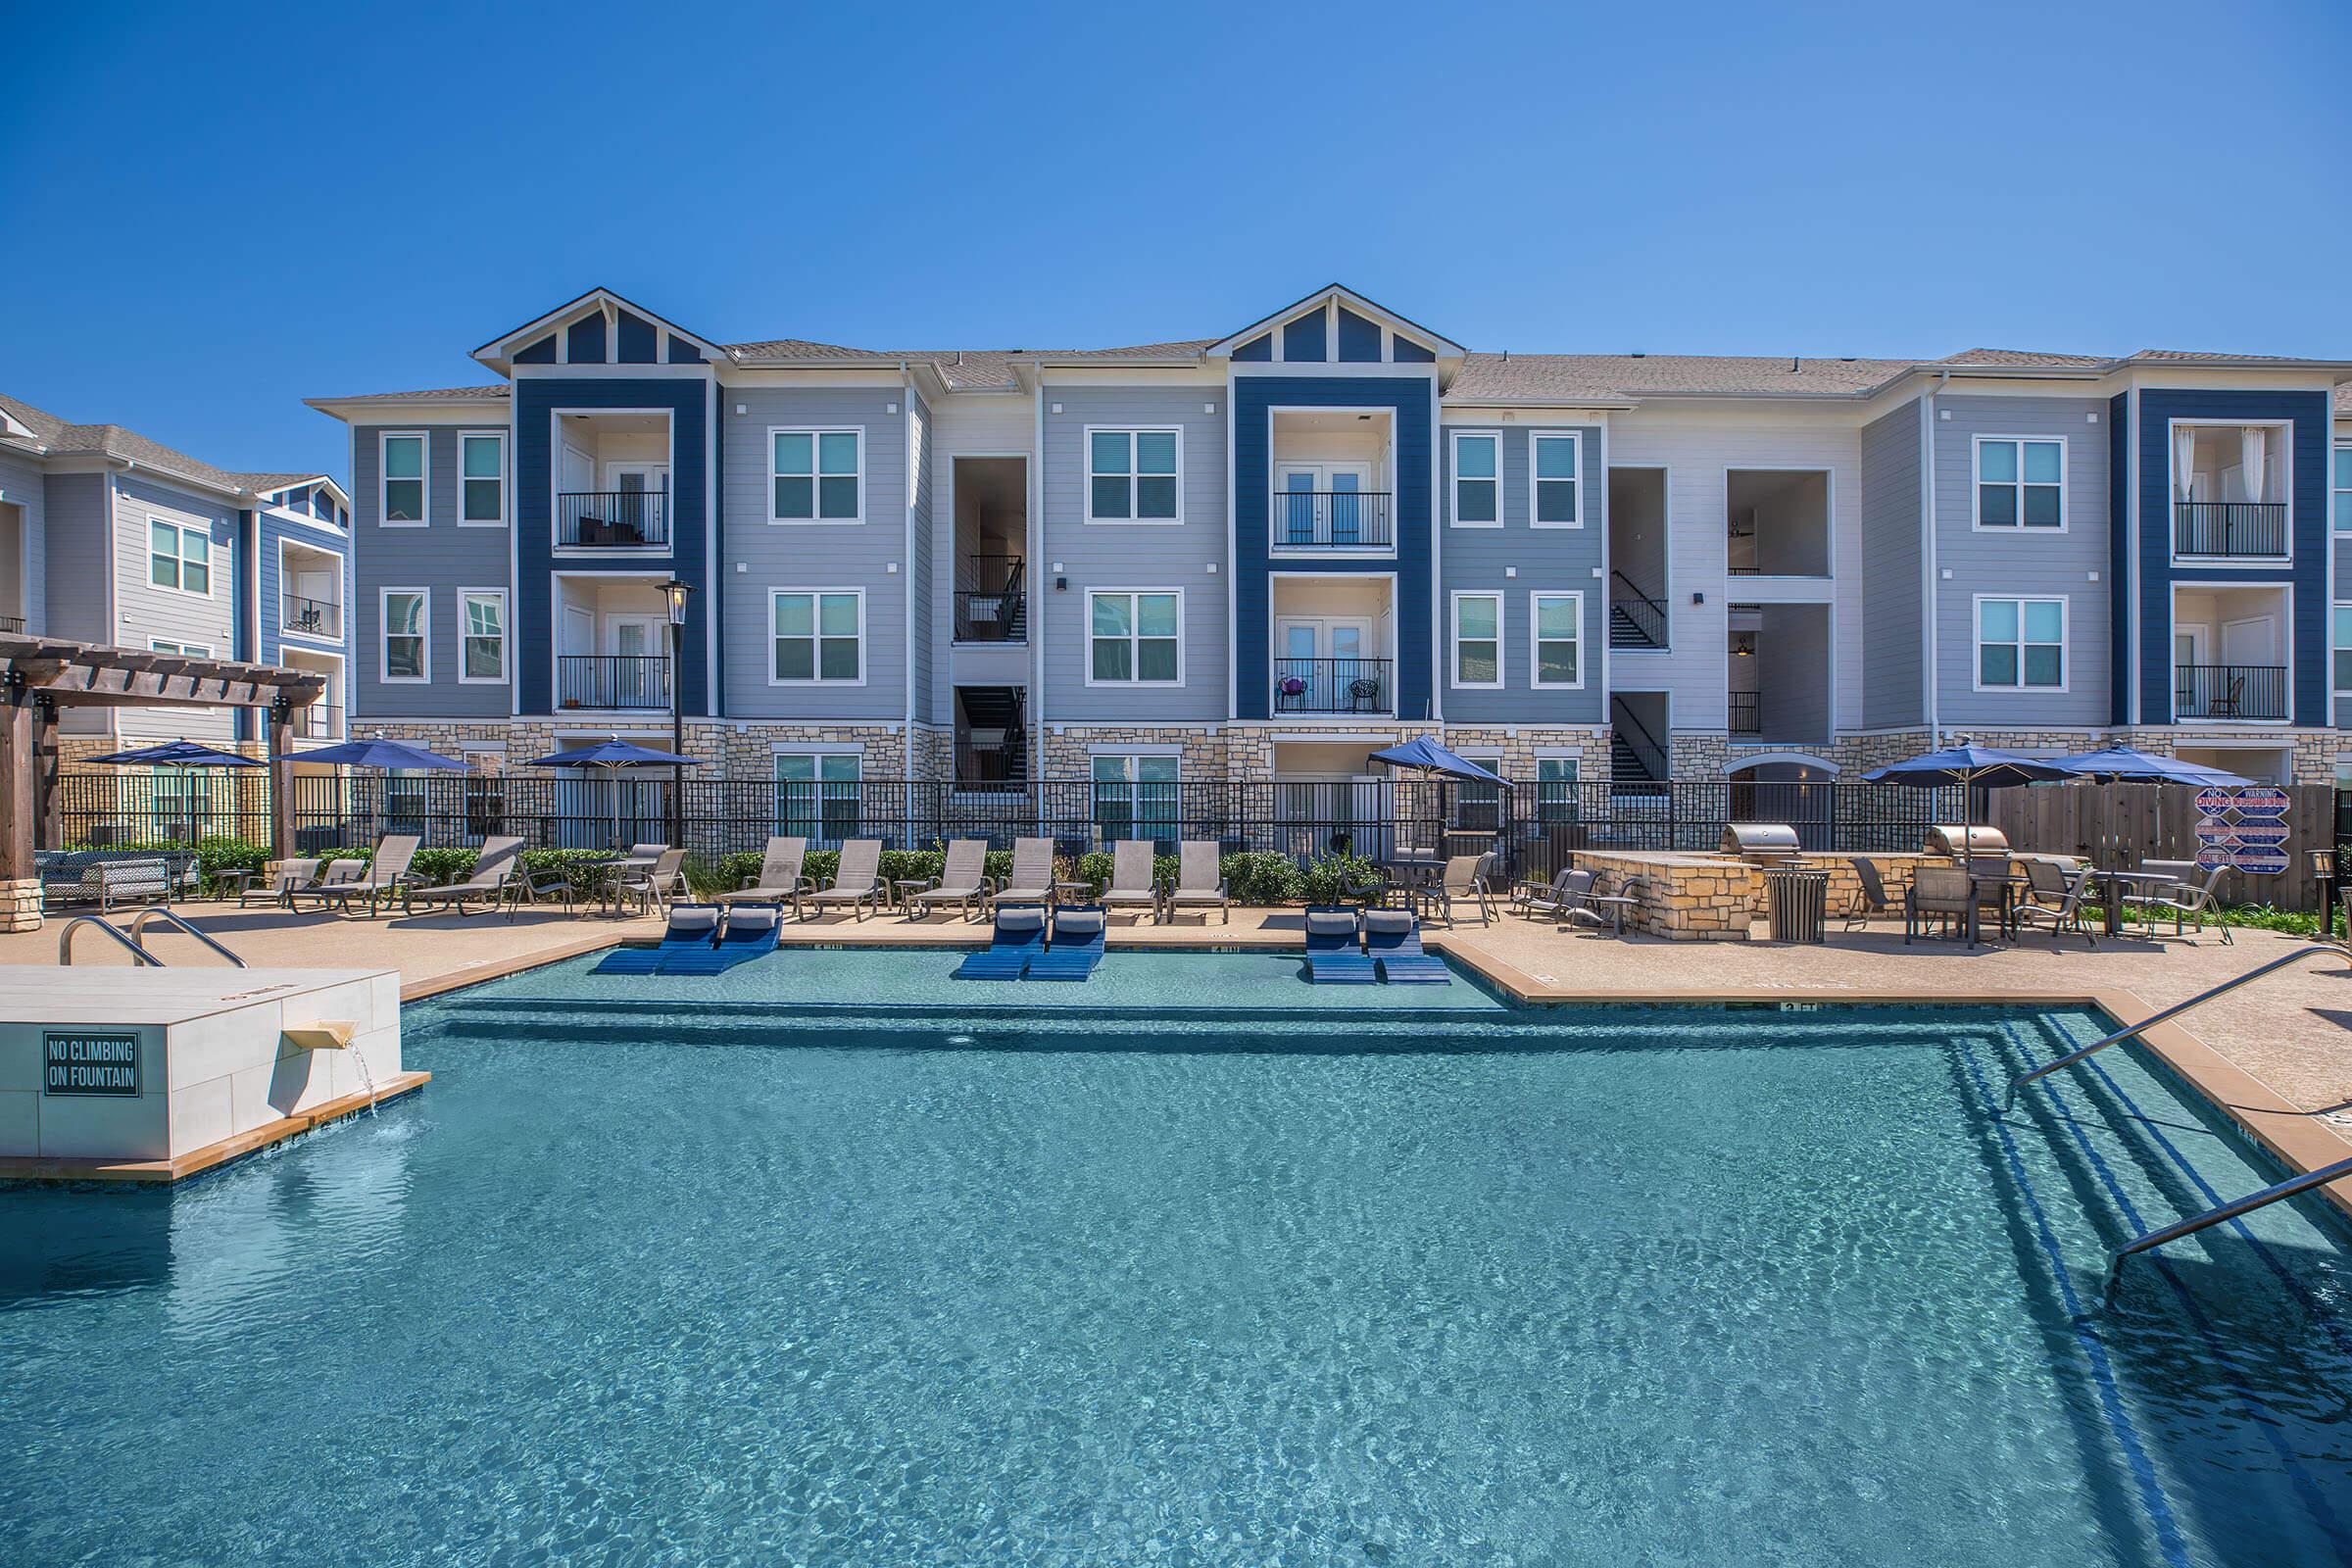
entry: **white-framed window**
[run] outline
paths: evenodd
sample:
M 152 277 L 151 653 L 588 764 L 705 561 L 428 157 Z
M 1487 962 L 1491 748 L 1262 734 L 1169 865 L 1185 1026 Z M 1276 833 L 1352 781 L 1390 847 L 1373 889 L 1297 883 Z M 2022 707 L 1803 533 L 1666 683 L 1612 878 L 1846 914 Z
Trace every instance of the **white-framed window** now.
M 2338 697 L 2352 697 L 2352 604 L 2338 602 L 2331 606 L 2331 693 Z
M 460 487 L 460 512 L 458 521 L 461 526 L 503 526 L 506 519 L 505 505 L 506 486 L 505 436 L 503 432 L 468 432 L 459 434 Z
M 1578 792 L 1580 761 L 1575 756 L 1540 756 L 1537 760 L 1537 812 L 1539 821 L 1549 824 L 1576 821 L 1578 814 Z
M 1177 428 L 1086 428 L 1088 460 L 1088 522 L 1176 522 L 1181 518 L 1180 476 L 1181 431 Z
M 1500 527 L 1500 437 L 1498 432 L 1454 430 L 1448 435 L 1452 482 L 1452 523 L 1456 526 Z
M 1531 681 L 1536 687 L 1580 688 L 1584 685 L 1581 640 L 1583 596 L 1581 592 L 1555 593 L 1531 593 L 1530 636 L 1532 645 Z
M 862 589 L 780 589 L 771 591 L 771 631 L 773 648 L 770 685 L 834 684 L 860 685 L 864 678 L 862 659 L 864 595 Z
M 1582 527 L 1581 487 L 1581 436 L 1576 432 L 1535 432 L 1530 433 L 1530 522 L 1533 527 Z
M 833 847 L 858 833 L 862 756 L 855 750 L 778 751 L 774 757 L 774 832 Z
M 381 647 L 381 680 L 388 683 L 429 683 L 429 607 L 426 589 L 419 588 L 386 588 L 379 590 L 379 612 Z
M 155 587 L 210 598 L 210 531 L 208 525 L 180 523 L 152 514 L 148 519 L 150 536 L 150 583 Z
M 426 434 L 422 432 L 386 432 L 379 434 L 379 524 L 385 526 L 426 526 L 428 516 L 429 490 Z
M 461 683 L 504 683 L 507 679 L 507 593 L 503 590 L 460 590 L 459 605 L 463 624 L 460 677 Z
M 1975 440 L 1975 526 L 1980 529 L 2012 529 L 2064 531 L 2067 525 L 2065 495 L 2066 440 L 2062 437 L 2034 437 L 1978 436 Z
M 150 639 L 150 651 L 189 657 L 212 658 L 214 651 L 211 646 L 176 642 L 159 639 Z
M 1088 596 L 1090 657 L 1087 685 L 1150 685 L 1178 686 L 1183 685 L 1182 590 L 1090 590 Z
M 1463 832 L 1498 833 L 1502 825 L 1502 801 L 1505 792 L 1502 787 L 1480 780 L 1463 779 L 1453 787 L 1455 827 Z M 1458 754 L 1466 760 L 1500 777 L 1508 777 L 1504 770 L 1504 758 L 1497 752 L 1464 750 Z
M 2352 533 L 2352 443 L 2334 446 L 2331 453 L 2331 514 L 2333 530 L 2338 533 Z
M 862 523 L 863 428 L 769 429 L 771 488 L 771 522 Z
M 1977 649 L 1977 690 L 2014 689 L 2064 692 L 2067 687 L 2065 647 L 2068 601 L 2062 597 L 1976 597 Z
M 1504 684 L 1501 654 L 1503 630 L 1503 597 L 1500 593 L 1457 591 L 1451 595 L 1452 638 L 1451 686 L 1473 688 L 1499 688 Z
M 1174 839 L 1178 829 L 1181 768 L 1178 755 L 1097 753 L 1091 760 L 1095 821 L 1101 837 L 1106 843 L 1121 839 Z

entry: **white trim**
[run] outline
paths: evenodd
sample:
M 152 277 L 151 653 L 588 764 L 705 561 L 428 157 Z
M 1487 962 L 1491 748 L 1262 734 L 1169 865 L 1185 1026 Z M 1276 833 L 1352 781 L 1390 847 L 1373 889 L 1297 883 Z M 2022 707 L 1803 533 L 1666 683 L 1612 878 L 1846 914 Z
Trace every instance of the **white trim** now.
M 1583 432 L 1579 428 L 1531 428 L 1527 433 L 1527 523 L 1531 528 L 1552 530 L 1585 528 L 1587 514 L 1587 500 L 1583 461 Z M 1567 522 L 1548 522 L 1540 520 L 1538 503 L 1537 447 L 1544 440 L 1563 440 L 1571 442 L 1574 455 L 1571 480 L 1574 496 L 1574 520 Z
M 2329 606 L 2330 613 L 2328 647 L 2329 668 L 2329 688 L 2331 700 L 2352 697 L 2352 688 L 2336 685 L 2335 666 L 2335 655 L 2339 646 L 2335 640 L 2334 618 L 2337 612 L 2352 612 L 2352 600 L 2335 600 Z M 2346 651 L 2352 651 L 2352 644 L 2343 644 Z
M 1090 758 L 1103 755 L 1118 756 L 1182 757 L 1186 748 L 1179 743 L 1100 742 L 1087 744 L 1086 751 Z
M 209 602 L 217 596 L 212 587 L 217 573 L 214 563 L 214 542 L 211 535 L 212 521 L 189 523 L 176 517 L 147 513 L 148 537 L 143 542 L 142 556 L 149 570 L 142 576 L 146 589 Z M 175 552 L 171 558 L 174 565 L 175 584 L 161 584 L 154 581 L 154 564 L 158 556 L 155 547 L 154 530 L 159 524 L 173 531 Z M 188 559 L 185 553 L 186 537 L 191 534 L 201 537 L 205 548 L 204 565 L 207 577 L 207 589 L 200 593 L 183 587 Z
M 865 686 L 868 668 L 865 589 L 860 586 L 833 586 L 813 587 L 786 584 L 764 588 L 768 611 L 765 661 L 767 683 L 770 687 L 808 687 L 854 688 Z M 775 645 L 782 640 L 776 625 L 776 600 L 780 595 L 811 595 L 811 630 L 812 677 L 808 679 L 783 679 L 775 676 Z M 857 601 L 858 672 L 855 681 L 822 676 L 822 641 L 821 596 L 853 595 Z
M 1969 512 L 1971 531 L 2008 536 L 2054 536 L 2070 533 L 2072 514 L 2068 479 L 2071 458 L 2070 438 L 2062 434 L 2013 434 L 1978 431 L 1971 436 L 1969 480 L 1970 490 Z M 2024 446 L 2029 443 L 2053 444 L 2059 448 L 2059 521 L 2056 526 L 2027 524 L 2024 519 L 2026 487 Z M 1982 491 L 1987 482 L 1982 475 L 1982 449 L 1986 442 L 2017 444 L 2018 477 L 2009 484 L 2016 494 L 2018 522 L 2008 524 L 1986 524 L 1982 515 Z
M 1110 586 L 1087 587 L 1083 603 L 1084 685 L 1091 688 L 1171 690 L 1184 688 L 1187 676 L 1185 589 L 1175 586 Z M 1150 680 L 1134 678 L 1123 680 L 1100 680 L 1093 674 L 1093 601 L 1099 596 L 1172 595 L 1176 601 L 1176 645 L 1177 670 L 1174 680 Z M 1131 668 L 1141 671 L 1140 645 L 1143 640 L 1140 623 L 1140 605 L 1131 605 L 1132 628 L 1126 639 L 1135 655 Z
M 1821 769 L 1836 779 L 1842 772 L 1838 764 L 1818 755 L 1794 751 L 1782 750 L 1757 752 L 1729 757 L 1721 771 L 1727 779 L 1736 773 L 1759 765 L 1790 763 Z
M 1180 425 L 1147 424 L 1086 424 L 1081 427 L 1081 471 L 1084 487 L 1084 525 L 1128 526 L 1179 526 L 1185 522 L 1183 468 L 1184 426 Z M 1138 437 L 1143 434 L 1169 434 L 1176 442 L 1173 476 L 1175 483 L 1174 514 L 1167 517 L 1143 517 L 1135 514 L 1142 475 L 1137 468 Z M 1127 474 L 1130 514 L 1126 516 L 1097 516 L 1094 512 L 1094 483 L 1096 475 L 1092 466 L 1093 440 L 1097 433 L 1120 434 L 1128 438 L 1130 467 Z
M 430 655 L 431 651 L 429 590 L 423 586 L 379 586 L 378 595 L 378 683 L 431 685 Z M 419 644 L 418 667 L 422 673 L 415 676 L 394 676 L 389 673 L 388 649 L 389 630 L 386 611 L 389 597 L 396 594 L 414 594 L 418 600 L 417 637 Z
M 2073 666 L 2071 644 L 2071 598 L 2067 595 L 2011 593 L 1981 593 L 1971 596 L 1972 689 L 1977 692 L 2029 696 L 2064 696 L 2070 691 Z M 2016 683 L 1988 685 L 1983 681 L 1982 605 L 1988 601 L 2014 604 L 2019 607 L 2019 638 L 2013 646 L 2018 650 L 2018 679 Z M 2056 603 L 2061 609 L 2060 654 L 2061 660 L 2061 681 L 2055 686 L 2025 683 L 2025 651 L 2029 646 L 2045 646 L 2025 639 L 2024 606 L 2036 603 Z
M 306 638 L 318 643 L 333 645 L 338 650 L 349 646 L 351 629 L 347 588 L 350 562 L 342 552 L 281 533 L 278 537 L 279 598 L 278 613 L 272 620 L 277 640 L 282 644 L 287 637 Z M 289 597 L 286 554 L 289 546 L 331 558 L 336 562 L 335 575 L 336 595 L 333 605 L 342 622 L 341 634 L 331 638 L 318 633 L 302 631 L 285 625 L 285 600 Z M 296 648 L 307 648 L 309 644 L 295 644 Z
M 456 526 L 468 528 L 503 528 L 509 525 L 512 512 L 508 431 L 503 427 L 472 429 L 460 429 L 457 433 L 456 475 L 457 494 Z M 496 441 L 499 455 L 498 473 L 499 515 L 494 519 L 468 519 L 466 515 L 467 477 L 465 465 L 466 441 L 484 439 Z
M 764 471 L 767 492 L 764 521 L 774 526 L 858 526 L 866 522 L 866 479 L 867 475 L 865 427 L 861 425 L 774 425 L 767 428 Z M 802 477 L 778 474 L 775 465 L 775 446 L 778 435 L 808 435 L 811 450 L 809 474 L 811 516 L 788 518 L 775 514 L 775 486 L 780 477 Z M 847 433 L 856 439 L 857 514 L 847 517 L 817 515 L 821 511 L 822 478 L 842 478 L 839 474 L 826 475 L 822 469 L 822 436 Z
M 1504 524 L 1502 431 L 1498 428 L 1467 427 L 1446 427 L 1446 438 L 1444 493 L 1446 526 L 1462 528 L 1500 529 Z M 1470 482 L 1492 483 L 1494 488 L 1494 515 L 1492 521 L 1462 521 L 1458 502 L 1460 485 L 1464 482 L 1458 460 L 1459 445 L 1465 437 L 1493 440 L 1494 453 L 1494 476 L 1490 479 L 1473 478 Z
M 2292 564 L 2296 519 L 2294 441 L 2297 426 L 2293 418 L 2260 418 L 2168 417 L 2166 425 L 2166 496 L 2162 518 L 2168 563 L 2209 569 L 2241 562 L 2262 568 Z M 2284 455 L 2285 490 L 2278 504 L 2285 505 L 2285 553 L 2273 556 L 2181 556 L 2177 549 L 2176 515 L 2178 444 L 2176 431 L 2183 425 L 2196 429 L 2230 430 L 2257 428 L 2285 433 L 2278 448 Z M 2327 529 L 2332 540 L 2332 492 Z M 2288 706 L 2291 713 L 2293 703 L 2290 682 Z M 2324 476 L 2332 482 L 2332 473 Z
M 1588 651 L 1585 615 L 1586 594 L 1578 590 L 1529 589 L 1529 615 L 1530 688 L 1538 690 L 1581 690 L 1586 687 L 1587 656 Z M 1571 682 L 1545 681 L 1541 678 L 1540 641 L 1538 601 L 1544 599 L 1567 599 L 1575 602 L 1575 660 L 1577 678 Z
M 1454 689 L 1477 690 L 1501 690 L 1508 683 L 1505 651 L 1507 643 L 1507 594 L 1501 589 L 1456 589 L 1449 594 L 1447 622 L 1449 633 L 1446 644 L 1447 687 Z M 1467 598 L 1491 599 L 1495 606 L 1495 627 L 1494 632 L 1496 679 L 1490 683 L 1460 680 L 1460 636 L 1459 613 L 1460 602 Z
M 674 557 L 679 521 L 674 509 L 674 486 L 663 492 L 666 539 L 662 544 L 632 547 L 601 546 L 565 546 L 561 542 L 562 524 L 560 504 L 563 456 L 567 447 L 595 466 L 607 460 L 591 458 L 583 448 L 564 439 L 564 418 L 573 414 L 593 417 L 606 416 L 658 416 L 663 419 L 668 457 L 662 466 L 672 476 L 677 468 L 678 411 L 670 407 L 588 408 L 565 406 L 549 408 L 548 536 L 550 560 L 620 560 L 652 563 Z M 715 486 L 706 482 L 706 503 Z M 591 483 L 602 481 L 592 468 Z
M 510 594 L 505 588 L 460 588 L 456 590 L 458 616 L 458 650 L 457 678 L 460 685 L 506 685 L 511 678 L 513 630 Z M 466 601 L 476 597 L 497 599 L 499 607 L 499 647 L 500 672 L 494 677 L 477 677 L 466 674 L 466 645 L 472 638 Z
M 2328 452 L 2328 493 L 2329 498 L 2328 509 L 2328 528 L 2331 537 L 2339 533 L 2352 533 L 2352 529 L 2339 528 L 2335 520 L 2337 496 L 2352 498 L 2352 485 L 2340 484 L 2336 482 L 2336 468 L 2339 458 L 2352 457 L 2352 440 L 2339 436 L 2330 442 Z
M 2213 724 L 2259 729 L 2290 728 L 2296 726 L 2297 687 L 2297 639 L 2295 633 L 2295 586 L 2291 580 L 2284 582 L 2174 578 L 2168 584 L 2165 636 L 2167 710 L 2170 715 L 2166 728 L 2199 727 Z M 2283 664 L 2284 716 L 2275 719 L 2192 717 L 2184 720 L 2173 708 L 2178 699 L 2178 673 L 2174 662 L 2174 633 L 2178 620 L 2179 595 L 2182 589 L 2212 592 L 2248 591 L 2283 594 L 2284 610 L 2276 619 L 2279 628 Z M 2332 687 L 2332 626 L 2330 622 L 2329 683 Z M 2219 642 L 2220 623 L 2208 628 L 2214 641 Z
M 377 526 L 396 529 L 424 528 L 430 525 L 430 431 L 422 429 L 384 429 L 377 432 Z M 389 442 L 401 439 L 414 439 L 419 444 L 419 473 L 416 482 L 419 485 L 418 519 L 390 520 L 386 494 L 392 478 L 388 473 L 385 456 Z
M 818 757 L 838 755 L 855 755 L 862 759 L 865 743 L 859 740 L 837 742 L 795 742 L 775 741 L 770 743 L 771 759 L 786 756 L 802 756 Z

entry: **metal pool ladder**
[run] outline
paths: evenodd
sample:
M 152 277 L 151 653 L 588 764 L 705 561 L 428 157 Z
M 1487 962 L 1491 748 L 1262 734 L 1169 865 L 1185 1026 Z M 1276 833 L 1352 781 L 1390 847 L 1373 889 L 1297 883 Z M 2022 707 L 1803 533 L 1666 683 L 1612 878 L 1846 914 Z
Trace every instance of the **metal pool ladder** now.
M 61 931 L 59 942 L 59 965 L 72 966 L 72 946 L 75 930 L 85 926 L 98 928 L 132 954 L 136 964 L 159 967 L 168 966 L 141 944 L 138 938 L 148 923 L 158 919 L 189 936 L 239 968 L 249 967 L 243 958 L 176 913 L 161 906 L 144 908 L 131 921 L 127 932 L 100 915 L 80 915 L 69 920 Z

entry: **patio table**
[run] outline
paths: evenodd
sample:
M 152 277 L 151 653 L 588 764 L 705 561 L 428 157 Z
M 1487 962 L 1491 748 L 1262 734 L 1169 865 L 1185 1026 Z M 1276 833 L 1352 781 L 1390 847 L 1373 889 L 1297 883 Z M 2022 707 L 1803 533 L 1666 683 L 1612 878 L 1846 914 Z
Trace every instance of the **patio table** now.
M 2146 884 L 2153 888 L 2177 886 L 2180 879 L 2171 873 L 2118 870 L 2096 873 L 2104 888 L 2102 926 L 2103 934 L 2113 937 L 2122 934 L 2122 907 L 2128 897 L 2133 897 L 2137 884 Z

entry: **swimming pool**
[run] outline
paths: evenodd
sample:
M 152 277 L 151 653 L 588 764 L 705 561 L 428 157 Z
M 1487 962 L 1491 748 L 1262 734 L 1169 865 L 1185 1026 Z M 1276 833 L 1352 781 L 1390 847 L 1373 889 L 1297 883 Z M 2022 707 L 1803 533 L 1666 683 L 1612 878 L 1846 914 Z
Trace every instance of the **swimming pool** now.
M 1309 990 L 1285 956 L 1117 953 L 1087 987 L 953 984 L 955 954 L 780 953 L 714 982 L 595 978 L 570 962 L 410 1008 L 407 1054 L 437 1077 L 424 1095 L 168 1193 L 0 1191 L 0 1556 L 13 1563 L 551 1561 L 919 1564 L 2329 1563 L 2352 1538 L 2352 1266 L 2332 1219 L 2281 1205 L 2131 1272 L 2112 1310 L 2097 1298 L 2116 1242 L 2269 1178 L 2183 1090 L 2120 1049 L 1992 1117 L 2005 1077 L 2099 1031 L 2090 1016 L 1985 1009 L 1518 1008 L 1475 987 Z

